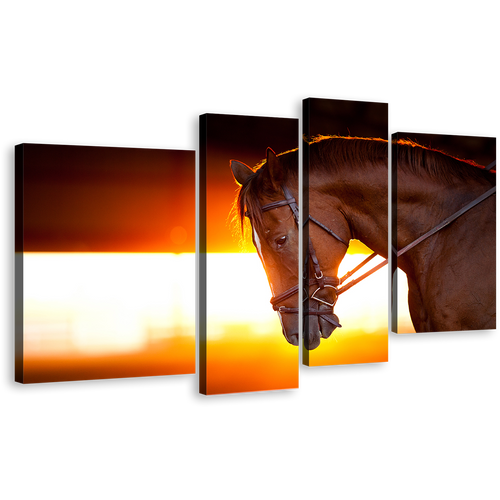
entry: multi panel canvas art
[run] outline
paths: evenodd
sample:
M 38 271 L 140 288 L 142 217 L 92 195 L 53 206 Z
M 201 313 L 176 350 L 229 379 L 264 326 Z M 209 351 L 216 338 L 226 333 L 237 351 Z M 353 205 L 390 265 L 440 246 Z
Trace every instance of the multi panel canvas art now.
M 303 100 L 302 135 L 298 119 L 212 114 L 200 116 L 199 170 L 196 178 L 195 151 L 23 144 L 15 148 L 15 381 L 31 383 L 196 373 L 195 321 L 197 318 L 199 391 L 206 395 L 298 388 L 299 350 L 307 367 L 388 361 L 388 331 L 402 333 L 492 330 L 496 328 L 496 138 L 397 132 L 388 140 L 388 104 L 382 103 L 311 98 Z M 196 257 L 196 215 L 198 219 L 198 261 Z M 199 200 L 196 214 L 196 180 Z

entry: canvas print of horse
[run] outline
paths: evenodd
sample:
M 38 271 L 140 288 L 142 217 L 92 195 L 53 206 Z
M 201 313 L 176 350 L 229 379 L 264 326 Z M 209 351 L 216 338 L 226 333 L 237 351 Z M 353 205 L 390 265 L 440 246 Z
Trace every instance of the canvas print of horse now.
M 498 138 L 492 137 L 404 132 L 400 132 L 398 142 L 397 185 L 397 223 L 398 265 L 408 276 L 408 289 L 407 300 L 413 326 L 417 333 L 492 330 L 498 329 L 497 205 L 498 181 Z M 407 324 L 402 324 L 401 333 L 407 331 Z
M 345 342 L 349 337 L 339 313 L 346 291 L 353 297 L 358 314 L 377 298 L 384 297 L 384 304 L 378 307 L 381 345 L 387 345 L 389 332 L 410 333 L 491 330 L 497 328 L 497 253 L 496 209 L 497 179 L 497 138 L 461 137 L 454 141 L 444 133 L 434 139 L 435 146 L 446 146 L 453 154 L 420 143 L 403 133 L 391 135 L 392 143 L 388 139 L 389 108 L 387 103 L 356 103 L 309 99 L 309 137 L 301 138 L 308 145 L 279 153 L 268 147 L 265 159 L 252 168 L 238 159 L 231 162 L 231 172 L 240 189 L 236 198 L 242 228 L 247 218 L 251 223 L 252 240 L 267 274 L 272 294 L 271 305 L 278 315 L 286 341 L 295 346 L 304 343 L 306 364 L 310 366 L 333 364 L 387 361 L 388 349 L 381 349 L 379 359 L 372 343 L 375 335 L 357 336 L 358 346 L 354 359 L 340 359 L 339 337 Z M 338 272 L 351 247 L 361 244 L 373 253 L 345 274 Z M 308 165 L 307 211 L 301 223 L 299 178 L 304 167 L 303 151 L 307 151 Z M 299 232 L 307 222 L 310 228 L 301 283 L 298 269 Z M 362 296 L 360 283 L 368 284 L 375 272 L 384 278 L 366 296 Z M 389 248 L 391 244 L 398 267 L 388 289 Z M 351 281 L 347 280 L 373 259 L 374 268 Z M 307 302 L 302 314 L 310 321 L 299 325 L 300 303 Z M 315 353 L 326 354 L 329 346 L 335 354 L 326 362 Z M 390 204 L 389 178 L 396 195 Z M 371 334 L 369 319 L 362 327 L 365 334 Z M 474 154 L 466 148 L 476 142 Z M 391 226 L 388 221 L 392 215 L 396 222 Z M 341 135 L 343 125 L 349 134 Z M 470 160 L 471 155 L 483 162 Z
M 310 235 L 303 273 L 310 271 L 303 297 L 310 302 L 304 313 L 309 321 L 302 336 L 305 349 L 304 363 L 309 366 L 386 362 L 389 358 L 388 327 L 388 281 L 387 268 L 357 285 L 356 289 L 345 296 L 341 294 L 352 286 L 346 266 L 357 267 L 370 251 L 378 253 L 372 264 L 378 264 L 387 257 L 389 204 L 388 189 L 387 138 L 389 121 L 389 108 L 387 103 L 310 99 L 309 126 L 310 138 L 303 138 L 307 143 L 309 162 L 308 213 L 305 217 L 309 224 Z M 232 174 L 240 187 L 237 200 L 240 224 L 244 227 L 247 219 L 251 222 L 250 230 L 255 248 L 266 271 L 272 293 L 271 305 L 278 315 L 284 337 L 290 345 L 299 346 L 301 335 L 299 320 L 299 230 L 301 226 L 299 214 L 299 177 L 304 165 L 300 160 L 301 151 L 297 148 L 277 154 L 269 147 L 266 158 L 252 169 L 242 161 L 231 161 Z M 349 132 L 371 136 L 367 138 L 351 137 Z M 385 146 L 385 155 L 377 150 Z M 345 136 L 333 135 L 346 132 Z
M 390 362 L 390 334 L 498 330 L 498 233 L 497 229 L 498 139 L 493 137 L 422 133 L 389 130 L 390 104 L 385 101 L 309 98 L 301 124 L 297 118 L 210 113 L 206 117 L 205 158 L 199 166 L 205 176 L 204 195 L 196 201 L 195 151 L 42 144 L 24 144 L 24 201 L 23 252 L 16 253 L 16 308 L 16 381 L 30 383 L 195 373 L 196 263 L 195 206 L 203 200 L 198 236 L 203 235 L 205 302 L 198 343 L 201 394 L 215 394 L 298 389 L 300 363 L 309 367 Z M 399 268 L 390 276 L 389 258 Z

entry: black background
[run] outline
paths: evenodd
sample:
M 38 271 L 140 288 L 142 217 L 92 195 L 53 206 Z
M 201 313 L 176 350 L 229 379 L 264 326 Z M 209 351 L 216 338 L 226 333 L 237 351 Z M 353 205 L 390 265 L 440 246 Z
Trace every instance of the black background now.
M 163 73 L 157 68 L 145 78 L 140 65 L 127 71 L 88 72 L 89 65 L 75 76 L 76 63 L 71 65 L 73 77 L 69 78 L 64 65 L 34 66 L 18 79 L 19 88 L 12 89 L 11 94 L 4 171 L 11 172 L 13 145 L 29 141 L 169 147 L 195 149 L 199 144 L 200 117 L 206 112 L 262 114 L 299 117 L 302 97 L 306 95 L 391 101 L 391 127 L 404 130 L 492 135 L 498 135 L 498 94 L 479 85 L 476 92 L 445 86 L 443 93 L 433 89 L 425 94 L 414 88 L 410 91 L 392 92 L 389 87 L 378 94 L 370 94 L 370 84 L 366 84 L 367 93 L 338 87 L 321 81 L 322 85 L 291 89 L 283 83 L 267 86 L 265 66 L 258 69 L 259 77 L 225 72 L 220 87 L 196 61 L 185 75 L 179 68 L 163 67 Z M 403 336 L 392 340 L 391 364 L 316 368 L 302 374 L 302 390 L 280 393 L 206 397 L 198 396 L 196 376 L 166 377 L 21 386 L 13 382 L 13 343 L 5 349 L 7 382 L 24 412 L 64 408 L 70 402 L 83 408 L 87 416 L 94 410 L 98 419 L 108 411 L 120 413 L 141 407 L 141 413 L 164 415 L 167 407 L 170 416 L 187 408 L 205 408 L 236 401 L 250 401 L 249 408 L 263 408 L 274 402 L 298 410 L 301 401 L 307 404 L 326 401 L 333 405 L 330 414 L 315 415 L 314 421 L 329 423 L 334 415 L 355 414 L 353 407 L 371 415 L 398 409 L 401 420 L 417 413 L 421 419 L 436 418 L 440 411 L 486 413 L 493 410 L 493 381 L 498 375 L 496 355 L 497 340 L 495 334 L 467 332 L 468 333 Z M 5 224 L 13 238 L 13 208 L 7 210 Z M 13 275 L 13 271 L 5 280 L 8 296 L 12 296 Z M 13 191 L 13 173 L 5 183 L 7 197 Z M 7 263 L 12 262 L 12 244 L 6 253 Z M 8 316 L 13 326 L 13 299 Z M 395 417 L 396 413 L 386 413 L 388 419 Z M 6 337 L 13 332 L 11 328 L 4 332 Z

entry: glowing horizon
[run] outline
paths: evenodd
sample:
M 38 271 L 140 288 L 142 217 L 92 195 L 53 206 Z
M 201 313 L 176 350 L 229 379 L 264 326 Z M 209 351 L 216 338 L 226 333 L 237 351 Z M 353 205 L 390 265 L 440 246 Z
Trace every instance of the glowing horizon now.
M 195 254 L 79 253 L 25 253 L 24 257 L 25 365 L 27 369 L 42 361 L 65 364 L 70 360 L 85 364 L 91 359 L 112 362 L 112 357 L 146 356 L 149 351 L 177 343 L 180 357 L 194 366 L 194 336 L 195 306 L 191 296 L 195 286 Z M 237 379 L 238 367 L 249 369 L 254 362 L 267 364 L 267 374 L 276 378 L 277 367 L 282 366 L 282 384 L 296 376 L 288 369 L 295 364 L 297 348 L 285 342 L 278 317 L 269 303 L 271 292 L 265 271 L 256 252 L 244 253 L 207 254 L 207 275 L 208 348 L 213 356 L 209 362 L 221 393 L 227 385 L 227 377 L 220 375 L 230 368 L 234 374 L 229 386 Z M 380 335 L 387 318 L 387 308 L 381 304 L 387 295 L 382 292 L 379 274 L 385 278 L 383 270 L 342 296 L 335 309 L 344 327 L 335 331 L 331 338 L 323 341 L 319 348 L 311 352 L 312 364 L 330 364 L 324 360 L 343 351 L 346 363 L 352 354 L 353 338 L 360 333 Z M 340 274 L 353 267 L 364 258 L 364 254 L 347 254 L 340 267 Z M 227 287 L 236 274 L 242 286 L 240 290 Z M 227 269 L 231 270 L 231 281 L 221 279 Z M 261 384 L 270 383 L 263 374 L 259 379 Z M 166 362 L 169 355 L 165 350 L 162 355 Z M 242 364 L 234 366 L 234 359 L 239 359 Z M 344 342 L 347 350 L 339 349 Z M 247 384 L 242 376 L 239 383 Z M 255 379 L 247 385 L 250 390 Z M 156 361 L 161 364 L 161 356 Z

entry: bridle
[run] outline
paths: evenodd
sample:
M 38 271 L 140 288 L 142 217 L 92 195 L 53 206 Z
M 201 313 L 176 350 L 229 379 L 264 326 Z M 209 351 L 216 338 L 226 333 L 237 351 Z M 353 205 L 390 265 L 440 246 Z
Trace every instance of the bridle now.
M 331 308 L 331 312 L 325 311 L 307 309 L 303 315 L 316 315 L 330 323 L 335 327 L 341 327 L 337 317 L 333 312 L 338 296 L 389 263 L 387 258 L 362 275 L 343 286 L 338 287 L 379 254 L 375 252 L 370 255 L 357 266 L 340 278 L 336 277 L 325 277 L 321 269 L 311 238 L 309 238 L 305 269 L 307 271 L 309 260 L 314 270 L 314 278 L 304 279 L 304 285 L 310 287 L 317 284 L 316 290 L 308 298 Z M 409 244 L 398 251 L 394 251 L 395 256 L 399 257 L 429 237 L 435 234 L 465 213 L 492 195 L 496 193 L 496 186 L 495 186 L 472 201 Z M 285 199 L 274 202 L 261 206 L 261 211 L 264 212 L 288 205 L 292 212 L 296 226 L 299 227 L 299 206 L 286 185 L 281 185 Z M 298 293 L 299 285 L 297 284 L 280 294 L 271 298 L 270 302 L 274 310 L 281 314 L 299 314 L 299 308 L 292 308 L 278 305 L 283 301 Z M 309 215 L 308 220 L 314 223 L 348 248 L 349 243 L 326 226 Z M 332 288 L 335 293 L 335 300 L 330 303 L 316 296 L 319 291 L 326 288 Z M 484 169 L 491 170 L 496 164 L 495 160 Z M 247 211 L 245 216 L 250 217 Z
M 309 299 L 328 306 L 331 310 L 331 312 L 324 310 L 313 310 L 309 309 L 303 314 L 318 316 L 331 324 L 335 327 L 341 327 L 337 317 L 333 312 L 334 307 L 340 292 L 338 288 L 347 275 L 341 279 L 337 277 L 325 277 L 321 269 L 311 238 L 309 238 L 305 270 L 310 260 L 314 273 L 314 278 L 306 279 L 304 284 L 310 286 L 317 285 L 316 290 L 310 295 Z M 292 195 L 287 186 L 283 185 L 281 186 L 285 199 L 274 202 L 261 206 L 261 211 L 264 212 L 288 205 L 292 212 L 296 226 L 299 227 L 299 208 L 295 198 Z M 274 310 L 281 314 L 299 314 L 299 308 L 293 308 L 284 306 L 279 304 L 299 292 L 299 283 L 280 294 L 272 297 L 270 302 Z M 313 222 L 329 234 L 347 247 L 350 244 L 330 229 L 309 215 L 308 220 Z M 315 295 L 321 290 L 328 288 L 334 289 L 335 298 L 332 304 Z M 244 214 L 249 217 L 248 213 Z

